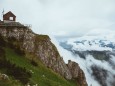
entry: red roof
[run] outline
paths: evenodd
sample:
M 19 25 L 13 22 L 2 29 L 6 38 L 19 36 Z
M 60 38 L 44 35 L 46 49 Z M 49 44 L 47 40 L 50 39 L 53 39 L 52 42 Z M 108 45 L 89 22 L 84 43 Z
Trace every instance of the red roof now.
M 17 17 L 10 11 L 5 14 L 3 15 L 5 16 L 10 14 L 11 15 Z

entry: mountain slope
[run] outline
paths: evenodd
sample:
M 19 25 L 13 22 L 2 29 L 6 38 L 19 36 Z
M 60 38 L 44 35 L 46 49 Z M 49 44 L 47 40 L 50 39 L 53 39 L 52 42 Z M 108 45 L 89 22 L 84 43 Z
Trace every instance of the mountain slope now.
M 87 86 L 87 84 L 85 80 L 85 76 L 83 72 L 79 67 L 80 66 L 76 66 L 76 70 L 78 67 L 78 70 L 73 71 L 69 70 L 73 68 L 72 64 L 77 65 L 79 64 L 75 64 L 72 61 L 70 65 L 71 66 L 67 66 L 63 60 L 63 59 L 59 54 L 55 46 L 51 43 L 50 38 L 46 35 L 38 35 L 34 33 L 27 27 L 0 27 L 0 34 L 6 44 L 5 48 L 6 56 L 7 60 L 10 61 L 10 64 L 15 65 L 17 66 L 13 68 L 17 68 L 18 65 L 19 67 L 19 69 L 23 70 L 28 72 L 28 71 L 32 73 L 32 75 L 30 78 L 30 83 L 34 84 L 38 84 L 40 86 L 60 86 L 58 85 L 65 86 L 74 86 L 77 84 L 80 86 Z M 76 72 L 74 73 L 77 74 L 79 73 L 79 76 L 73 77 L 72 72 Z M 23 67 L 25 69 L 20 69 Z M 13 70 L 12 72 L 14 72 Z
M 41 63 L 39 59 L 34 59 L 32 59 L 36 57 L 31 55 L 26 55 L 26 56 L 22 54 L 18 53 L 19 52 L 21 51 L 18 51 L 17 53 L 16 49 L 14 49 L 9 43 L 4 47 L 3 47 L 5 52 L 5 56 L 7 60 L 11 62 L 11 63 L 16 65 L 17 66 L 22 68 L 26 68 L 26 70 L 32 72 L 31 75 L 32 73 L 32 77 L 30 79 L 29 83 L 34 84 L 32 85 L 37 84 L 40 86 L 60 86 L 58 85 L 64 86 L 68 86 L 73 85 L 71 86 L 76 86 L 76 84 L 74 82 L 65 80 L 64 78 L 54 72 L 50 69 L 43 65 L 42 61 Z M 14 81 L 14 83 L 16 84 L 13 85 L 13 83 L 1 83 L 0 82 L 1 86 L 9 85 L 10 86 L 16 86 L 18 85 L 21 86 L 21 83 L 20 82 L 16 82 L 15 80 L 11 79 L 10 79 L 11 81 L 9 82 Z M 5 69 L 1 70 L 3 69 L 0 69 L 1 72 L 9 75 L 7 76 L 11 76 L 6 72 L 3 71 L 7 69 L 6 67 Z M 35 66 L 30 62 L 33 60 L 37 63 L 37 66 Z M 3 56 L 3 53 L 2 54 Z

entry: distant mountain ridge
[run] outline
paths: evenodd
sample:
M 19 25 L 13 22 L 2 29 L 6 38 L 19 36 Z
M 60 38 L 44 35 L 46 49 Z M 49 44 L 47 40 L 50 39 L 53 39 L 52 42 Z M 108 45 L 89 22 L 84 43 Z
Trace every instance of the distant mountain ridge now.
M 77 62 L 85 73 L 87 82 L 88 82 L 88 86 L 115 86 L 115 71 L 114 73 L 115 69 L 115 38 L 114 40 L 115 36 L 114 34 L 109 34 L 111 35 L 95 35 L 97 36 L 88 35 L 81 37 L 71 38 L 65 41 L 60 42 L 60 46 L 64 48 L 66 50 L 70 52 L 68 53 L 71 53 L 73 57 L 68 59 L 72 59 Z
M 85 51 L 92 51 L 90 50 L 97 51 L 110 51 L 115 50 L 115 40 L 114 39 L 115 36 L 113 36 L 113 38 L 107 38 L 110 36 L 105 37 L 107 36 L 101 36 L 103 37 L 99 36 L 84 36 L 82 37 L 69 39 L 68 41 L 60 42 L 60 46 L 61 44 L 64 48 L 69 49 L 71 48 L 71 50 L 74 49 L 72 50 Z

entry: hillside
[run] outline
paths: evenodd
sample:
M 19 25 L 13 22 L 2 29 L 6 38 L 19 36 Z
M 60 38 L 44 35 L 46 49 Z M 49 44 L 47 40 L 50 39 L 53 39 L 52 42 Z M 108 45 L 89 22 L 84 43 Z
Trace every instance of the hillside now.
M 51 70 L 47 68 L 38 60 L 36 60 L 37 66 L 33 64 L 32 65 L 32 60 L 26 59 L 28 58 L 22 55 L 21 56 L 12 49 L 7 47 L 6 46 L 4 50 L 5 50 L 6 59 L 12 63 L 10 64 L 14 64 L 18 67 L 24 68 L 28 71 L 32 72 L 31 75 L 33 75 L 29 78 L 30 80 L 29 82 L 32 84 L 38 84 L 38 86 L 57 86 L 61 84 L 63 86 L 68 86 L 72 85 L 75 86 L 74 82 L 70 81 L 68 81 L 63 78 L 57 74 L 55 73 Z M 4 73 L 9 74 L 7 75 L 12 76 L 9 78 L 13 78 L 11 77 L 15 75 L 10 75 L 11 74 L 7 73 L 7 69 L 8 69 L 7 67 L 0 70 L 3 74 Z M 27 81 L 23 82 L 22 81 L 17 83 L 17 82 L 15 81 L 11 83 L 13 83 L 14 84 L 14 86 L 18 86 L 16 85 L 17 84 L 18 84 L 21 85 L 19 84 L 24 83 Z M 11 68 L 8 70 L 12 70 L 12 68 Z M 1 82 L 0 84 L 2 86 L 3 86 Z M 20 73 L 17 72 L 17 74 L 20 74 Z M 16 74 L 15 70 L 14 73 Z M 12 84 L 10 85 L 11 86 L 12 86 Z M 18 75 L 20 76 L 22 75 Z M 7 86 L 7 84 L 5 85 Z M 5 72 L 4 71 L 5 69 Z
M 51 43 L 50 38 L 46 35 L 41 35 L 35 34 L 32 30 L 27 27 L 12 27 L 14 26 L 5 27 L 1 26 L 3 27 L 0 27 L 0 34 L 1 38 L 0 42 L 1 46 L 1 51 L 5 52 L 3 53 L 1 53 L 1 64 L 4 66 L 1 66 L 0 71 L 3 75 L 4 74 L 8 75 L 9 79 L 8 78 L 7 84 L 3 79 L 3 83 L 0 79 L 0 84 L 3 86 L 19 86 L 17 85 L 22 86 L 29 83 L 29 84 L 41 86 L 87 86 L 87 85 L 83 71 L 82 71 L 77 63 L 71 61 L 70 60 L 66 66 L 65 61 L 64 63 L 63 59 L 59 54 L 54 44 Z

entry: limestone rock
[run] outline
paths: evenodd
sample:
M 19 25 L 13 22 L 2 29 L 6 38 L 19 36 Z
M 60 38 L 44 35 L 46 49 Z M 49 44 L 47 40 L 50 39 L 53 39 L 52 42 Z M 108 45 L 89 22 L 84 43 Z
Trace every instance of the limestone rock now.
M 0 72 L 0 80 L 9 80 L 9 77 L 5 74 L 1 74 Z
M 87 84 L 84 72 L 82 71 L 77 63 L 70 60 L 69 60 L 67 65 L 72 75 L 72 78 L 76 80 L 79 84 L 79 86 L 87 86 Z
M 57 49 L 52 42 L 51 42 L 49 37 L 45 35 L 40 35 L 36 34 L 29 29 L 30 28 L 14 27 L 0 27 L 0 35 L 4 37 L 8 43 L 9 40 L 8 40 L 10 37 L 10 41 L 16 41 L 12 44 L 20 47 L 20 49 L 26 52 L 31 53 L 33 54 L 41 60 L 44 64 L 45 65 L 49 68 L 51 68 L 51 69 L 65 78 L 70 80 L 74 78 L 74 79 L 77 78 L 79 79 L 76 81 L 80 83 L 80 86 L 86 86 L 85 83 L 86 85 L 85 77 L 83 71 L 82 71 L 77 63 L 69 61 L 68 65 L 68 67 L 65 63 L 63 59 L 59 54 L 57 50 Z M 14 39 L 16 40 L 13 40 Z

